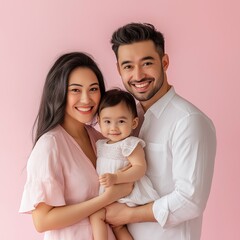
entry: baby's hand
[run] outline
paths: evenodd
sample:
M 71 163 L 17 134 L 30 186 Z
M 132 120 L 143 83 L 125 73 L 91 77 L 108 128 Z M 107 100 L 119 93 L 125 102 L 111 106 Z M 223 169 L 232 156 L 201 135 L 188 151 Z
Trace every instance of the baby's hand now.
M 117 180 L 117 176 L 116 174 L 106 173 L 104 174 L 99 177 L 99 181 L 101 185 L 102 185 L 106 188 L 107 187 L 109 187 L 115 184 Z

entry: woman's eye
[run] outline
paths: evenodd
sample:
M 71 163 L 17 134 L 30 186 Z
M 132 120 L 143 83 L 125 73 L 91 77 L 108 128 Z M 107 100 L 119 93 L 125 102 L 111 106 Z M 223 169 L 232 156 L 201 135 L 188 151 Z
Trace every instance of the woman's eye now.
M 72 88 L 74 89 L 69 89 L 70 92 L 75 93 L 79 93 L 80 91 L 80 89 Z
M 90 91 L 98 91 L 100 89 L 96 87 L 93 88 L 91 88 Z

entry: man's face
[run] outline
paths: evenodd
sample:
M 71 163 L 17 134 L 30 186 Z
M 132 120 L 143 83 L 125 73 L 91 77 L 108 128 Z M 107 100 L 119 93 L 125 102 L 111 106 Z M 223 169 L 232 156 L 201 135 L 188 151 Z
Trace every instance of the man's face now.
M 118 50 L 118 69 L 125 87 L 129 92 L 133 94 L 136 99 L 140 101 L 142 105 L 146 105 L 147 109 L 150 106 L 162 96 L 161 89 L 163 85 L 166 80 L 165 77 L 166 77 L 165 72 L 168 66 L 168 56 L 164 55 L 161 60 L 159 54 L 157 51 L 154 44 L 151 40 L 125 45 L 120 46 Z

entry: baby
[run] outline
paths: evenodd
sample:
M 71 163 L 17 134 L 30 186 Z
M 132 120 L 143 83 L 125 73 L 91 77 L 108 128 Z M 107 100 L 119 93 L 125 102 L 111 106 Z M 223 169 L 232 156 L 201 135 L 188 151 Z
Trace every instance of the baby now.
M 97 166 L 96 168 L 99 175 L 100 187 L 99 194 L 103 193 L 105 188 L 109 187 L 115 184 L 134 182 L 134 186 L 130 195 L 118 200 L 118 202 L 126 204 L 131 207 L 148 203 L 153 201 L 159 198 L 159 196 L 153 188 L 152 184 L 147 176 L 144 175 L 146 171 L 146 163 L 144 151 L 145 144 L 144 141 L 131 135 L 133 130 L 138 126 L 138 119 L 135 100 L 131 94 L 125 91 L 118 89 L 114 89 L 106 92 L 106 93 L 102 98 L 98 111 L 98 120 L 101 131 L 103 135 L 106 139 L 98 140 L 97 145 Z M 92 225 L 94 237 L 95 240 L 107 240 L 107 230 L 105 220 L 105 209 L 103 209 L 90 216 L 90 220 Z M 131 240 L 133 239 L 126 226 L 112 228 L 118 240 Z M 121 170 L 126 167 L 126 170 Z

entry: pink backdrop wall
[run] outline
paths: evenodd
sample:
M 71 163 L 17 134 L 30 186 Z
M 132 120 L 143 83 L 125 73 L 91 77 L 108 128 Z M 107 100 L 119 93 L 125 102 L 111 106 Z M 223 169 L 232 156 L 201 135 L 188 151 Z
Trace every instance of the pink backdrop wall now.
M 56 0 L 26 1 L 0 0 L 0 80 L 1 84 L 0 105 L 1 116 L 0 133 L 0 156 L 1 166 L 0 173 L 1 195 L 0 214 L 0 239 L 4 240 L 23 239 L 42 239 L 42 235 L 34 230 L 30 216 L 17 214 L 26 175 L 25 167 L 28 155 L 31 149 L 31 128 L 37 112 L 41 91 L 45 76 L 50 66 L 59 54 L 69 51 L 77 50 L 89 52 L 95 57 L 105 76 L 108 87 L 121 85 L 115 66 L 115 59 L 109 41 L 112 32 L 121 25 L 132 21 L 151 22 L 160 30 L 164 32 L 166 39 L 166 48 L 171 60 L 168 74 L 169 82 L 174 85 L 178 93 L 184 96 L 194 103 L 212 118 L 217 130 L 218 146 L 212 190 L 205 214 L 202 240 L 215 240 L 227 239 L 236 240 L 240 239 L 239 223 L 240 207 L 239 175 L 240 165 L 240 147 L 239 143 L 240 129 L 240 99 L 239 95 L 240 85 L 239 77 L 240 63 L 240 32 L 239 1 L 235 0 L 222 1 L 216 0 L 201 1 L 183 0 L 163 1 L 165 0 L 145 1 L 134 0 L 110 1 Z

